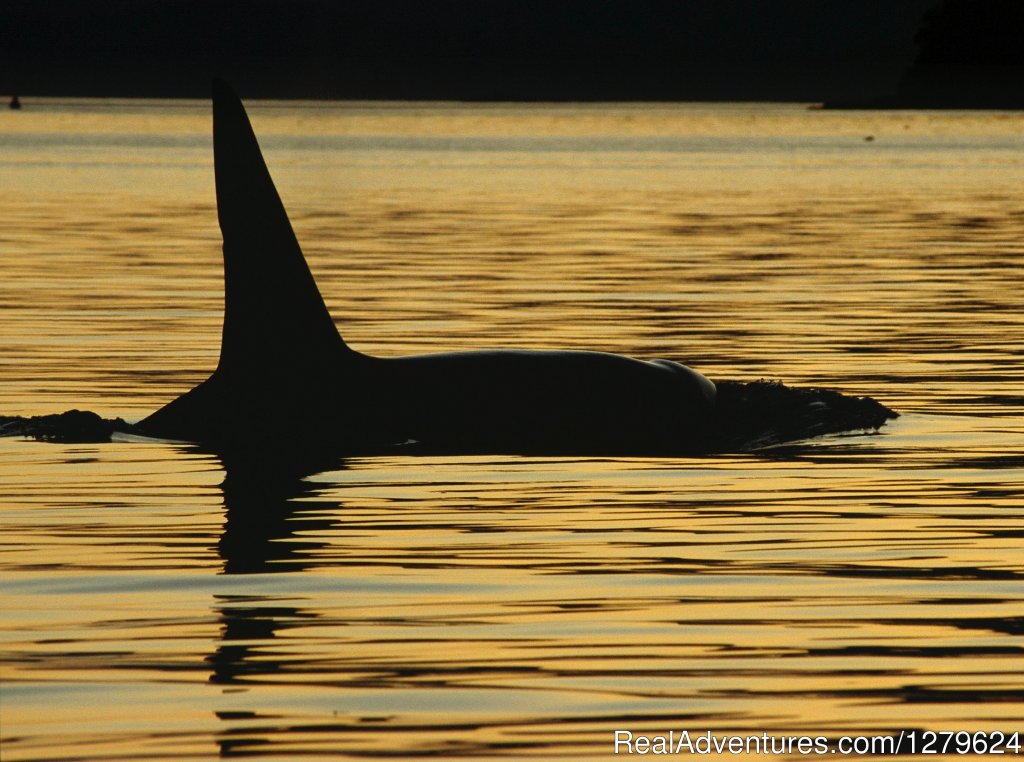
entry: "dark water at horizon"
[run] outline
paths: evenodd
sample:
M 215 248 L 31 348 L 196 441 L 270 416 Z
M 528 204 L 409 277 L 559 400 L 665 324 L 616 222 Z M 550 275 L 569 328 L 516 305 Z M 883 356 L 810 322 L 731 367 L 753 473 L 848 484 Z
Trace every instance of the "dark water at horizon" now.
M 691 458 L 361 458 L 329 464 L 300 483 L 226 470 L 217 458 L 186 446 L 134 441 L 74 445 L 0 439 L 1 723 L 3 760 L 412 757 L 611 758 L 614 730 L 827 735 L 1024 728 L 1024 373 L 1020 289 L 1024 233 L 1024 121 L 1018 114 L 821 112 L 791 106 L 473 106 L 401 104 L 256 104 L 252 119 L 319 284 L 347 342 L 371 355 L 505 346 L 596 349 L 683 361 L 713 378 L 773 378 L 874 396 L 903 414 L 876 435 L 830 437 L 755 454 Z M 76 407 L 136 420 L 203 378 L 217 362 L 222 298 L 207 105 L 45 101 L 0 117 L 0 414 L 34 415 Z

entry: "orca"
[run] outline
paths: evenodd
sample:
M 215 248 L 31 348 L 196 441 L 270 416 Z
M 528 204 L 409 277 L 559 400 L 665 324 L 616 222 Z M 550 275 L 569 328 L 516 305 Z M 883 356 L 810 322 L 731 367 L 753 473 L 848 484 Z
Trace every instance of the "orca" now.
M 263 158 L 244 106 L 227 84 L 217 80 L 212 91 L 216 200 L 223 241 L 225 304 L 220 360 L 211 377 L 141 421 L 137 428 L 150 435 L 229 447 L 269 437 L 318 442 L 345 451 L 374 450 L 402 444 L 428 450 L 467 453 L 623 453 L 678 450 L 697 440 L 715 405 L 715 384 L 689 368 L 668 360 L 640 360 L 603 352 L 492 350 L 377 358 L 355 351 L 342 339 L 322 299 Z
M 213 135 L 217 213 L 223 241 L 225 303 L 220 359 L 212 376 L 139 422 L 134 430 L 150 436 L 196 442 L 223 451 L 254 449 L 272 442 L 279 448 L 318 448 L 342 453 L 413 452 L 464 454 L 609 455 L 670 455 L 709 451 L 723 442 L 717 385 L 699 373 L 670 359 L 643 360 L 604 352 L 496 350 L 456 352 L 388 358 L 370 357 L 351 348 L 341 337 L 310 272 L 241 101 L 227 84 L 217 79 L 213 87 Z

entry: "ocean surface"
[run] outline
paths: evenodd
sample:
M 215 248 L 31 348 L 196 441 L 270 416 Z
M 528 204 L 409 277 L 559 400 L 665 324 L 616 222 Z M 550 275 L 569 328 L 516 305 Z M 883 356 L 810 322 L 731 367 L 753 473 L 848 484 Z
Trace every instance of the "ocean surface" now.
M 6 761 L 246 758 L 612 759 L 616 732 L 827 737 L 899 735 L 900 731 L 1024 731 L 1024 116 L 1018 113 L 830 112 L 794 105 L 501 105 L 249 103 L 253 123 L 314 274 L 343 336 L 356 349 L 378 355 L 494 347 L 594 349 L 679 360 L 716 379 L 774 379 L 871 395 L 902 414 L 878 432 L 828 437 L 760 452 L 689 459 L 468 457 L 351 458 L 294 482 L 226 470 L 218 458 L 188 446 L 146 441 L 70 445 L 0 438 L 0 755 Z M 135 421 L 204 378 L 217 364 L 223 285 L 213 190 L 209 103 L 25 99 L 23 111 L 0 114 L 0 415 L 32 415 L 78 408 Z

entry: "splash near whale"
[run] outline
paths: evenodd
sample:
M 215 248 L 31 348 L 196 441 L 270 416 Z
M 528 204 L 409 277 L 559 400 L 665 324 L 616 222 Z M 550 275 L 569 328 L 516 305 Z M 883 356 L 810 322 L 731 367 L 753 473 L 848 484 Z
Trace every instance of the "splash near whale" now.
M 200 443 L 221 452 L 238 452 L 273 444 L 349 454 L 388 452 L 471 454 L 676 455 L 745 449 L 837 431 L 877 428 L 897 414 L 875 401 L 818 389 L 795 389 L 776 383 L 713 382 L 696 371 L 668 359 L 642 360 L 604 352 L 492 350 L 377 358 L 355 351 L 341 337 L 310 272 L 241 101 L 227 84 L 216 80 L 213 90 L 214 156 L 218 218 L 223 238 L 225 305 L 220 359 L 211 377 L 134 425 L 73 416 L 66 419 L 77 437 L 121 431 Z M 32 419 L 0 419 L 0 433 L 40 433 L 29 421 L 41 421 L 43 438 L 61 439 L 62 415 Z

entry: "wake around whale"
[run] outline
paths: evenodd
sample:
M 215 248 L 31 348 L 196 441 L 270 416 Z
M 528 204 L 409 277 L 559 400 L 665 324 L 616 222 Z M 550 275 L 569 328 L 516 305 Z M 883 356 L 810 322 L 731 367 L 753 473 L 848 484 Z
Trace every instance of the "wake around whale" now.
M 604 352 L 492 350 L 375 358 L 351 349 L 340 336 L 315 283 L 268 170 L 243 105 L 228 85 L 216 80 L 213 89 L 214 158 L 218 218 L 223 237 L 225 308 L 220 359 L 212 376 L 133 426 L 119 422 L 50 417 L 47 424 L 59 439 L 62 424 L 85 431 L 126 430 L 150 436 L 196 442 L 224 453 L 251 450 L 268 445 L 350 454 L 386 452 L 477 454 L 673 455 L 740 449 L 843 430 L 876 428 L 896 414 L 871 399 L 850 397 L 826 390 L 794 389 L 775 383 L 713 382 L 691 369 L 667 359 L 642 360 Z

